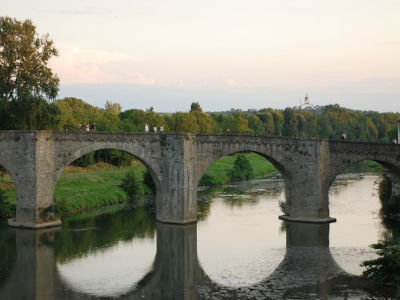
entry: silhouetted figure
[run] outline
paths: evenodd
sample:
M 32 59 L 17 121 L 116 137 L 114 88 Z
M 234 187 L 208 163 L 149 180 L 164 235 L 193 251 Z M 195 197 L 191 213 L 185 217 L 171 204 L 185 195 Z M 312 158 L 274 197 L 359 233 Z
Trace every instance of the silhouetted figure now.
M 145 133 L 148 133 L 149 131 L 149 127 L 147 123 L 145 123 L 145 127 L 144 130 L 145 128 Z
M 89 123 L 86 123 L 86 132 L 89 132 L 90 131 L 90 127 Z

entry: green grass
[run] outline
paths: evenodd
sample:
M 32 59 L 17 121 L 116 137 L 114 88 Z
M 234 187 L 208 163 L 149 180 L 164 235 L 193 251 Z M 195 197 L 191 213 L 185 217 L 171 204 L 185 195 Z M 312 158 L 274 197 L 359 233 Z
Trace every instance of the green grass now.
M 74 167 L 70 166 L 62 175 L 55 188 L 54 198 L 56 210 L 58 214 L 67 214 L 87 210 L 92 208 L 126 202 L 130 199 L 127 194 L 120 186 L 122 180 L 130 170 L 134 170 L 135 176 L 138 181 L 142 182 L 145 170 L 145 166 L 139 163 L 131 167 L 116 167 L 101 163 L 86 168 Z M 15 188 L 9 176 L 6 176 L 0 180 L 0 188 L 6 191 L 7 201 L 15 212 L 16 194 Z M 151 192 L 145 185 L 143 189 L 146 194 Z
M 146 169 L 144 165 L 138 164 L 132 167 L 115 167 L 105 164 L 97 164 L 88 168 L 75 168 L 63 173 L 55 189 L 55 204 L 57 212 L 62 214 L 85 210 L 102 206 L 115 204 L 128 201 L 129 197 L 125 191 L 120 186 L 122 180 L 129 171 L 133 170 L 138 181 L 142 182 L 144 174 Z M 149 191 L 146 187 L 142 187 L 147 194 Z M 82 172 L 83 169 L 87 172 Z
M 228 171 L 232 169 L 236 158 L 238 154 L 233 155 L 225 156 L 214 162 L 206 171 L 200 183 L 200 184 L 205 185 L 219 185 L 223 184 L 228 183 L 230 179 L 228 175 Z M 245 157 L 249 160 L 250 164 L 253 169 L 254 177 L 253 179 L 260 179 L 265 178 L 276 171 L 275 167 L 267 160 L 259 154 L 253 153 L 244 153 Z

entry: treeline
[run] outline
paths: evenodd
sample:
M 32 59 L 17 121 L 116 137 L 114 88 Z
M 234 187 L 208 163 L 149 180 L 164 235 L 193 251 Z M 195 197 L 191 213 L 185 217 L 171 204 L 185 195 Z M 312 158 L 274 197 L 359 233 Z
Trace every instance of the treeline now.
M 400 113 L 385 113 L 356 111 L 344 108 L 337 105 L 329 105 L 321 107 L 304 109 L 292 108 L 286 108 L 282 110 L 268 108 L 248 111 L 232 110 L 228 112 L 214 112 L 208 113 L 204 112 L 198 103 L 192 103 L 189 112 L 178 112 L 170 114 L 155 113 L 152 107 L 145 111 L 138 109 L 132 109 L 121 112 L 121 106 L 116 103 L 107 102 L 104 109 L 94 107 L 78 99 L 72 98 L 66 98 L 55 103 L 59 110 L 58 123 L 53 125 L 53 129 L 63 130 L 65 124 L 69 130 L 77 130 L 80 124 L 95 123 L 97 130 L 106 131 L 143 132 L 145 122 L 150 128 L 163 126 L 165 132 L 218 133 L 247 134 L 301 137 L 306 138 L 324 138 L 335 139 L 339 138 L 342 132 L 346 132 L 348 139 L 359 141 L 368 141 L 391 142 L 397 135 L 397 122 L 400 118 Z
M 79 99 L 73 98 L 67 98 L 51 103 L 47 114 L 51 122 L 41 122 L 42 126 L 34 126 L 38 129 L 45 129 L 77 131 L 80 123 L 83 131 L 87 123 L 96 125 L 96 130 L 101 131 L 126 132 L 144 132 L 144 124 L 148 124 L 151 132 L 154 127 L 160 128 L 162 126 L 165 132 L 180 133 L 184 132 L 199 133 L 213 133 L 220 134 L 224 133 L 239 134 L 269 135 L 308 138 L 321 138 L 338 139 L 342 132 L 346 132 L 348 139 L 358 141 L 367 141 L 390 142 L 397 137 L 397 123 L 400 118 L 400 113 L 381 113 L 370 111 L 357 111 L 341 107 L 337 104 L 314 108 L 300 109 L 296 108 L 286 108 L 282 110 L 269 108 L 245 111 L 233 110 L 226 112 L 204 112 L 198 103 L 192 103 L 189 112 L 178 112 L 169 114 L 163 113 L 156 113 L 152 107 L 146 110 L 130 109 L 122 112 L 120 104 L 107 101 L 105 108 L 100 108 L 90 105 Z M 0 129 L 35 129 L 19 126 L 18 122 L 0 122 Z

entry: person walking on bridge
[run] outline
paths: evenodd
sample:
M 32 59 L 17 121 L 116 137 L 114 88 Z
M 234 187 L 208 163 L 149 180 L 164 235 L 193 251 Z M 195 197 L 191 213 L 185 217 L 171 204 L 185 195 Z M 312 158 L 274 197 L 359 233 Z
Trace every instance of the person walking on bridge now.
M 346 140 L 347 138 L 346 132 L 344 130 L 341 135 L 341 140 Z

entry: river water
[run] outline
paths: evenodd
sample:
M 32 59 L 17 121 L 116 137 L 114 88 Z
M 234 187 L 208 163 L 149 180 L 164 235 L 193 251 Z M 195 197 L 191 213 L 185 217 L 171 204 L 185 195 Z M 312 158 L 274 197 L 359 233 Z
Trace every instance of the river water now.
M 378 176 L 374 175 L 348 174 L 338 179 L 330 190 L 330 215 L 338 219 L 336 223 L 321 225 L 286 223 L 277 218 L 281 213 L 278 201 L 285 201 L 283 181 L 278 179 L 245 182 L 213 189 L 198 189 L 198 223 L 186 226 L 176 226 L 157 223 L 151 210 L 141 207 L 131 207 L 115 206 L 63 219 L 62 229 L 37 231 L 9 229 L 4 223 L 0 229 L 0 299 L 79 299 L 110 298 L 133 299 L 275 299 L 283 298 L 298 299 L 345 299 L 378 298 L 386 292 L 374 290 L 369 283 L 360 277 L 363 269 L 360 265 L 362 261 L 377 257 L 369 245 L 392 234 L 399 234 L 398 229 L 389 228 L 383 224 L 379 215 L 380 203 L 376 195 Z

